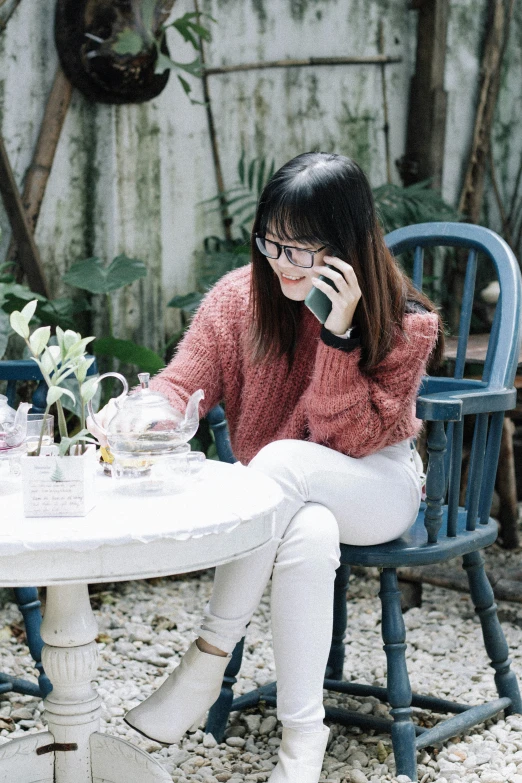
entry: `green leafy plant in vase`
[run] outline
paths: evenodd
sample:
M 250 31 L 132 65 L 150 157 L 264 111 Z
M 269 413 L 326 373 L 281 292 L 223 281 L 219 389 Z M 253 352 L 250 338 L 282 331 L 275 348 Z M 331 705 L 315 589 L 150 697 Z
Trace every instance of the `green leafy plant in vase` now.
M 56 327 L 56 344 L 51 344 L 51 326 L 42 326 L 30 332 L 30 323 L 37 307 L 37 300 L 32 300 L 22 310 L 11 312 L 10 321 L 12 329 L 23 338 L 48 387 L 44 417 L 38 446 L 34 455 L 21 456 L 21 465 L 24 499 L 24 509 L 27 516 L 84 516 L 95 504 L 94 481 L 96 469 L 95 440 L 85 427 L 87 404 L 95 394 L 97 384 L 94 378 L 88 380 L 87 372 L 95 358 L 86 356 L 86 347 L 95 337 L 83 337 L 77 332 Z M 64 395 L 76 402 L 75 394 L 63 385 L 64 381 L 72 376 L 77 379 L 79 392 L 80 428 L 76 433 L 69 433 L 62 403 Z M 60 441 L 59 446 L 42 448 L 45 418 L 54 404 L 56 409 Z

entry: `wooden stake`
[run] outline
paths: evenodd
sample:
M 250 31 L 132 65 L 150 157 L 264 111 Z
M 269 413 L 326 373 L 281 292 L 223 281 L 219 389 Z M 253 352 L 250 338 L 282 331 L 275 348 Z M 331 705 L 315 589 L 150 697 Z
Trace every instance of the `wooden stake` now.
M 0 134 L 0 192 L 11 227 L 13 236 L 18 246 L 18 258 L 20 266 L 32 291 L 42 294 L 49 298 L 49 293 L 38 249 L 35 244 L 33 235 L 27 219 L 9 161 L 2 136 Z
M 380 65 L 403 62 L 401 57 L 393 57 L 380 54 L 379 55 L 364 57 L 314 57 L 298 59 L 291 59 L 268 61 L 258 61 L 244 64 L 205 68 L 206 75 L 222 74 L 236 72 L 251 70 L 260 70 L 274 68 L 305 67 L 310 66 L 362 65 Z

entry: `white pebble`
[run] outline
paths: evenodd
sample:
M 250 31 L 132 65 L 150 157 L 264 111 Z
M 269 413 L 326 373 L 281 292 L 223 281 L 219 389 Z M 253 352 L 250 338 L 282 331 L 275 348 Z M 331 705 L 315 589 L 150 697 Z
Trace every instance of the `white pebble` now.
M 362 771 L 357 769 L 350 770 L 350 783 L 369 783 L 368 779 Z
M 230 747 L 243 748 L 244 746 L 246 741 L 242 737 L 232 736 L 233 737 L 228 737 L 225 741 L 227 745 L 232 746 Z
M 261 722 L 259 730 L 260 734 L 264 735 L 268 734 L 275 729 L 277 722 L 276 717 L 272 716 L 268 716 Z

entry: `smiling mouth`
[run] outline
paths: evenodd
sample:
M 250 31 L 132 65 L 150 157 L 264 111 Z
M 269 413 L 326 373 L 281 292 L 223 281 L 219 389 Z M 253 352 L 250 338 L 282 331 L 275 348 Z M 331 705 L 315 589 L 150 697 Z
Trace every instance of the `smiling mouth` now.
M 281 274 L 282 278 L 289 281 L 294 282 L 304 279 L 305 279 L 304 276 L 299 277 L 286 275 L 285 274 L 281 272 Z

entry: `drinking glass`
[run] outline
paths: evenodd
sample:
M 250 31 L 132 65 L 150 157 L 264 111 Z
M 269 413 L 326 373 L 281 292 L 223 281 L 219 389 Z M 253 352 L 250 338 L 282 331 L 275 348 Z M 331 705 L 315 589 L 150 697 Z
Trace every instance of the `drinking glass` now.
M 44 428 L 42 442 L 42 446 L 46 446 L 51 445 L 54 441 L 54 416 L 49 414 L 45 415 L 45 424 L 43 421 L 45 414 L 35 413 L 29 413 L 27 416 L 27 429 L 25 441 L 26 449 L 28 454 L 35 453 L 38 447 L 38 444 L 43 424 Z

